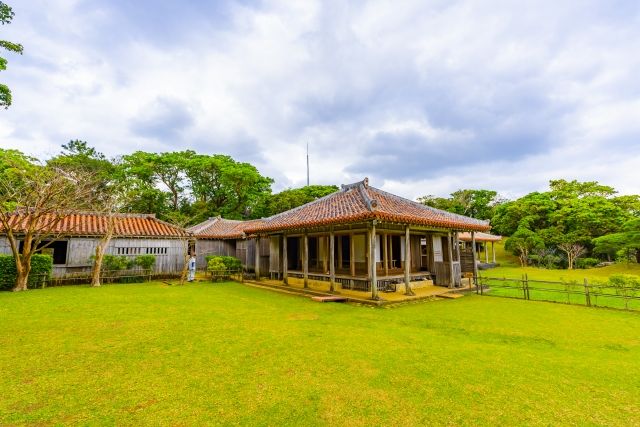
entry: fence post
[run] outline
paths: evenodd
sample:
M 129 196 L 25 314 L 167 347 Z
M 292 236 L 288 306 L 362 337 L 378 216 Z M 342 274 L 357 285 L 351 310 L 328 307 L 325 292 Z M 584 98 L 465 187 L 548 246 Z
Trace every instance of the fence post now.
M 523 294 L 523 299 L 526 300 L 527 298 L 525 284 L 525 276 L 523 273 L 521 276 L 521 286 Z
M 478 280 L 476 280 L 481 278 L 472 277 L 474 278 L 471 278 L 472 284 L 473 282 L 476 288 L 476 294 L 479 294 Z
M 528 273 L 525 273 L 524 277 L 525 279 L 526 298 L 528 300 L 530 300 L 530 295 L 528 279 Z
M 585 298 L 586 305 L 589 307 L 591 307 L 591 303 L 590 296 L 589 287 L 587 278 L 584 278 L 584 282 Z

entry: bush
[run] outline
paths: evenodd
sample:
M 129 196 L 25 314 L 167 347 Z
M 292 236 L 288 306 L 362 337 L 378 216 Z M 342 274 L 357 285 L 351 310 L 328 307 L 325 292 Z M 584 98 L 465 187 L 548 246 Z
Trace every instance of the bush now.
M 34 254 L 31 259 L 31 269 L 28 281 L 28 288 L 42 287 L 42 282 L 49 279 L 51 275 L 53 267 L 53 260 L 50 255 L 40 254 Z M 14 286 L 17 275 L 14 257 L 11 255 L 0 255 L 0 289 L 10 289 Z
M 115 271 L 128 269 L 132 268 L 134 264 L 134 260 L 126 256 L 121 256 L 106 254 L 103 256 L 102 267 L 102 271 Z
M 596 266 L 600 263 L 600 260 L 595 258 L 578 258 L 576 261 L 576 267 L 582 269 L 592 268 Z
M 615 288 L 617 294 L 630 295 L 634 295 L 638 291 L 640 291 L 640 276 L 631 275 L 625 274 L 618 274 L 616 275 L 611 275 L 608 281 L 610 286 Z
M 153 255 L 140 255 L 135 258 L 134 263 L 138 266 L 145 270 L 149 270 L 155 265 L 156 257 Z
M 230 256 L 214 256 L 210 255 L 205 257 L 207 264 L 207 268 L 210 272 L 209 264 L 211 260 L 216 259 L 220 260 L 224 267 L 217 270 L 240 270 L 242 267 L 241 261 L 237 258 Z

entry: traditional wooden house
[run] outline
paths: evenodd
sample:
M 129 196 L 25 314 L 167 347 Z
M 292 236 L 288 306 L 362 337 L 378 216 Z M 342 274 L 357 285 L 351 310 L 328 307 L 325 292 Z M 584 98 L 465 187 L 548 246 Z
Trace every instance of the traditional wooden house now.
M 489 268 L 497 265 L 496 258 L 495 243 L 502 240 L 502 236 L 479 232 L 473 236 L 475 243 L 472 243 L 472 238 L 471 233 L 466 232 L 460 233 L 459 238 L 462 244 L 462 250 L 461 254 L 463 265 L 463 271 L 469 271 L 473 270 L 468 265 L 474 258 L 479 264 L 480 268 Z M 484 263 L 481 262 L 481 253 L 484 252 Z M 489 252 L 489 243 L 491 246 L 491 250 L 492 254 L 490 259 Z M 470 252 L 475 250 L 475 255 Z
M 149 254 L 156 256 L 155 273 L 171 273 L 181 271 L 184 265 L 189 235 L 185 230 L 158 219 L 152 214 L 117 214 L 115 220 L 115 231 L 105 253 L 133 257 Z M 53 256 L 53 276 L 60 277 L 72 273 L 90 271 L 92 266 L 91 258 L 100 239 L 106 233 L 108 220 L 105 215 L 94 213 L 82 213 L 65 216 L 58 224 L 54 234 L 62 237 L 52 242 L 45 239 L 42 243 L 50 243 L 43 251 Z M 0 254 L 11 254 L 11 249 L 7 238 L 0 228 Z
M 253 220 L 245 221 L 224 219 L 218 216 L 209 219 L 186 230 L 195 238 L 195 246 L 196 260 L 198 269 L 206 269 L 206 257 L 210 255 L 216 255 L 233 256 L 240 259 L 244 268 L 254 272 L 256 260 L 255 253 L 257 239 L 248 239 L 244 230 L 248 227 L 255 225 L 262 220 Z M 261 246 L 259 262 L 263 268 L 258 270 L 267 271 L 269 263 L 269 248 L 265 239 Z
M 453 287 L 461 285 L 460 247 L 458 240 L 458 232 L 469 231 L 473 237 L 476 232 L 490 230 L 488 222 L 474 219 L 431 208 L 372 187 L 366 180 L 342 186 L 341 190 L 307 204 L 271 217 L 247 223 L 235 223 L 232 233 L 212 232 L 207 234 L 208 239 L 236 239 L 236 249 L 239 237 L 255 246 L 253 266 L 258 277 L 268 276 L 287 282 L 290 277 L 303 278 L 305 285 L 311 280 L 328 281 L 332 290 L 340 288 L 371 292 L 372 298 L 377 299 L 379 290 L 392 285 L 408 293 L 426 279 L 431 279 L 438 285 Z M 218 219 L 211 225 L 226 228 L 225 220 Z M 252 254 L 247 252 L 247 264 Z M 199 233 L 194 232 L 200 242 Z

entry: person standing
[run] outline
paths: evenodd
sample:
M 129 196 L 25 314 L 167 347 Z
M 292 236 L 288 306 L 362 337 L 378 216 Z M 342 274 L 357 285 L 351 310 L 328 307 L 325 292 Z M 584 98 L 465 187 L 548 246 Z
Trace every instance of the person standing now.
M 187 281 L 192 283 L 195 279 L 196 267 L 196 259 L 195 255 L 192 254 L 188 262 L 188 277 Z

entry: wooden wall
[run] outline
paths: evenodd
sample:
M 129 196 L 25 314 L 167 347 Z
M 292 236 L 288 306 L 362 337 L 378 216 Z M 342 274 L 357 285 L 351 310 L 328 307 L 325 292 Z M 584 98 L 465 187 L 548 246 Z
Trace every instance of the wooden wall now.
M 206 256 L 212 255 L 229 256 L 236 256 L 236 240 L 232 239 L 223 240 L 203 239 L 198 239 L 196 242 L 196 258 L 197 268 L 202 269 L 206 269 L 207 264 L 206 261 Z

